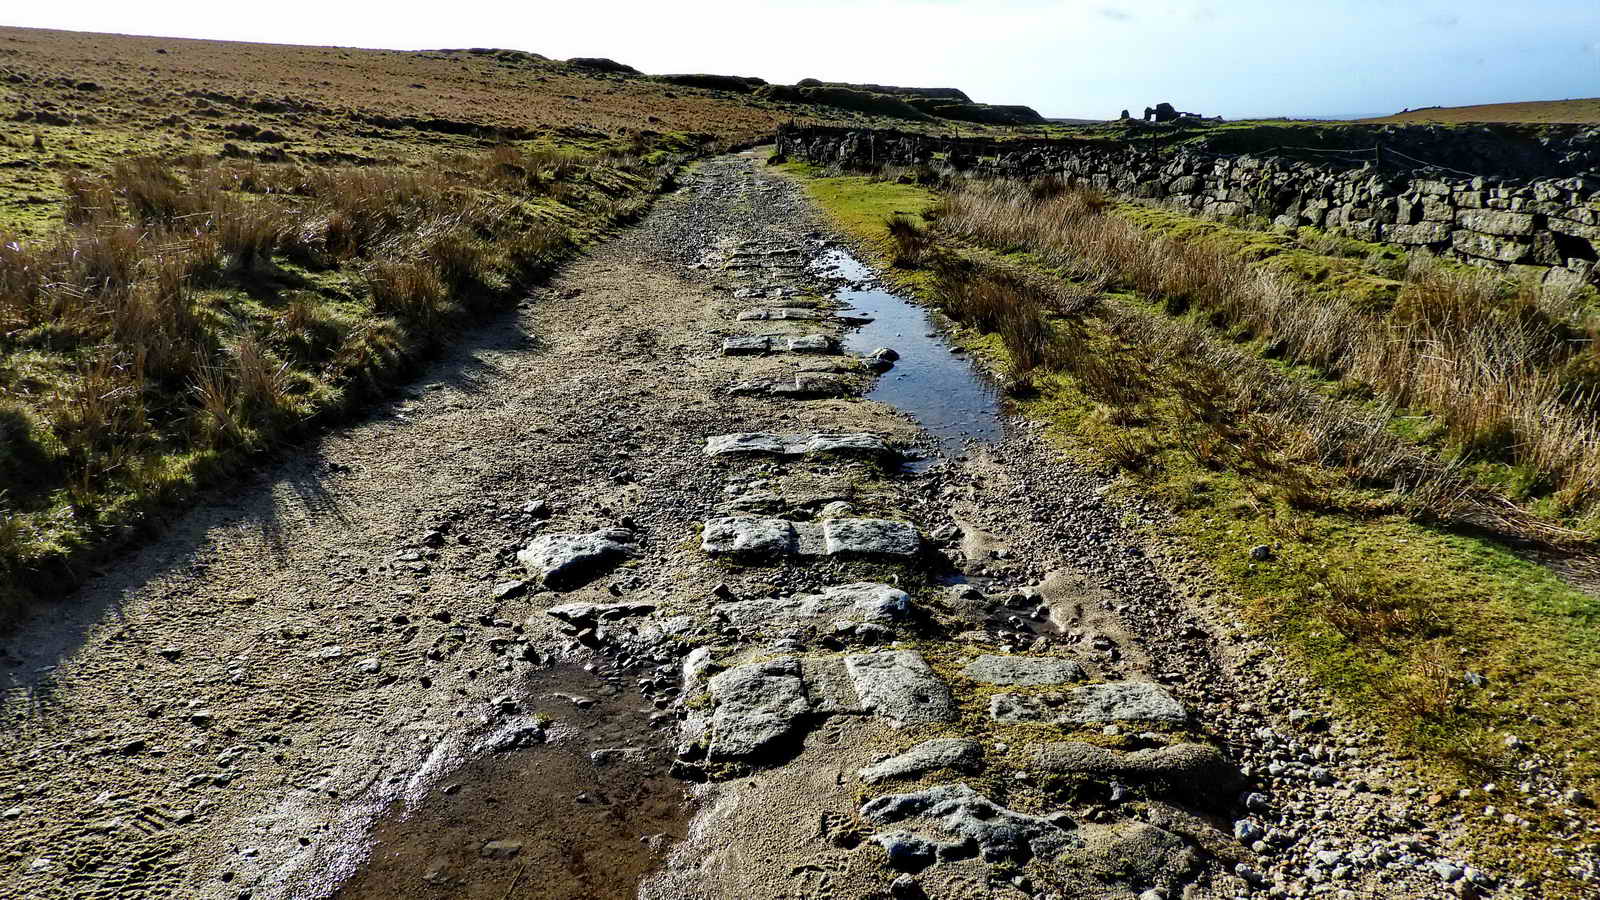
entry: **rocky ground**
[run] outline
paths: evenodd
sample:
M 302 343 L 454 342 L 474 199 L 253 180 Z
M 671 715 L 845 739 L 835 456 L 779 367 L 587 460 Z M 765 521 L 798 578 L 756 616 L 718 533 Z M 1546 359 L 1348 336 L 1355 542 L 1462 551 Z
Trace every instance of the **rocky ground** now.
M 798 186 L 746 155 L 706 162 L 643 223 L 575 266 L 515 314 L 473 333 L 400 399 L 203 508 L 6 642 L 0 876 L 9 897 L 634 896 L 661 898 L 1443 896 L 1522 893 L 1461 859 L 1455 825 L 1432 820 L 1424 785 L 1329 716 L 1263 647 L 1238 633 L 1197 574 L 1131 535 L 1161 512 L 1109 499 L 1104 475 L 1067 461 L 1039 430 L 1010 420 L 1001 439 L 947 461 L 908 418 L 863 396 L 894 355 L 840 353 L 846 319 L 814 261 L 837 243 Z

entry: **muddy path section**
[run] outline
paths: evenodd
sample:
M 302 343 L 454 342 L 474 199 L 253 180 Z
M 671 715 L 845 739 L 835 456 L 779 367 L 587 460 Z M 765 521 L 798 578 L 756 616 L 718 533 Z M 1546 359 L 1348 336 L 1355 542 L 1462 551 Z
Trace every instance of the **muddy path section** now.
M 415 808 L 398 813 L 376 827 L 367 864 L 337 892 L 340 898 L 387 898 L 433 894 L 464 898 L 542 897 L 563 900 L 632 896 L 642 875 L 659 861 L 661 852 L 683 836 L 689 813 L 681 783 L 667 774 L 669 755 L 657 737 L 654 707 L 641 703 L 635 694 L 573 665 L 540 674 L 526 710 L 542 725 L 535 741 L 517 741 L 514 731 L 501 739 L 520 746 L 491 750 L 453 772 Z

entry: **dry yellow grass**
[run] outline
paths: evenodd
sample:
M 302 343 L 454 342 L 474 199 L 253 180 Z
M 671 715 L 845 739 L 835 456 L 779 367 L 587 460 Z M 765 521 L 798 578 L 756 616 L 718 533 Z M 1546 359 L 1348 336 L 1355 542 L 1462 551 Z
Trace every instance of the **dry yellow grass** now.
M 1600 98 L 1542 101 L 1514 102 L 1455 107 L 1433 107 L 1406 111 L 1389 116 L 1365 120 L 1372 123 L 1513 123 L 1536 124 L 1600 124 Z

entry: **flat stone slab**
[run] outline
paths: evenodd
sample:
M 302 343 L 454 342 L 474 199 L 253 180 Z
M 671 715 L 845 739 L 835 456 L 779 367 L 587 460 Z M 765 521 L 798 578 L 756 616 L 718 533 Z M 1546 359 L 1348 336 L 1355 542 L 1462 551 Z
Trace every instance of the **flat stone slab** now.
M 794 527 L 787 520 L 753 517 L 721 517 L 708 520 L 703 529 L 701 549 L 711 554 L 779 555 L 791 552 L 795 543 Z
M 609 604 L 577 603 L 564 604 L 546 609 L 546 614 L 573 625 L 587 624 L 602 621 L 612 621 L 637 616 L 650 614 L 657 609 L 656 604 L 645 602 L 621 602 Z
M 858 777 L 866 783 L 873 784 L 896 777 L 912 777 L 943 769 L 953 769 L 969 774 L 978 770 L 982 760 L 981 746 L 973 740 L 945 738 L 926 741 L 898 755 L 859 770 Z
M 1033 855 L 1050 856 L 1080 844 L 1073 833 L 1044 818 L 1027 815 L 996 804 L 964 783 L 938 785 L 918 792 L 882 796 L 866 802 L 861 808 L 862 818 L 875 825 L 892 825 L 921 820 L 971 846 L 987 861 L 1010 859 L 1024 861 Z
M 791 457 L 828 454 L 854 454 L 888 457 L 895 453 L 880 436 L 868 433 L 781 433 L 753 432 L 708 436 L 703 452 L 708 456 L 755 455 L 771 455 Z
M 1228 791 L 1242 780 L 1238 769 L 1216 748 L 1196 743 L 1181 743 L 1163 747 L 1124 752 L 1081 742 L 1060 742 L 1043 745 L 1034 751 L 1034 765 L 1044 771 L 1057 774 L 1075 774 L 1140 781 L 1159 779 L 1181 781 L 1204 792 Z
M 751 321 L 820 320 L 827 317 L 827 313 L 820 310 L 795 307 L 771 307 L 746 310 L 739 313 L 737 317 L 738 321 Z
M 1145 682 L 1119 682 L 1081 686 L 1058 695 L 1041 697 L 1000 693 L 991 698 L 990 715 L 994 721 L 1004 724 L 1041 724 L 1080 725 L 1129 721 L 1181 724 L 1187 721 L 1187 712 L 1177 700 L 1159 686 Z
M 805 657 L 801 658 L 803 683 L 814 713 L 818 715 L 865 715 L 869 713 L 858 696 L 847 672 L 842 658 L 833 656 L 823 657 Z
M 723 603 L 714 607 L 715 612 L 732 623 L 747 626 L 775 622 L 847 618 L 883 624 L 893 624 L 903 620 L 910 614 L 912 607 L 911 598 L 904 592 L 887 585 L 863 582 L 826 588 L 822 593 L 783 598 L 764 598 Z
M 797 336 L 769 335 L 731 337 L 724 340 L 721 347 L 721 355 L 728 356 L 761 355 L 780 352 L 823 354 L 835 352 L 837 345 L 830 336 L 818 334 Z
M 848 518 L 830 518 L 820 524 L 809 522 L 796 523 L 781 519 L 750 516 L 728 516 L 709 519 L 702 530 L 702 549 L 711 554 L 733 554 L 749 556 L 795 554 L 810 556 L 832 556 L 836 555 L 914 557 L 920 548 L 920 538 L 913 524 L 891 520 Z
M 1082 666 L 1074 661 L 1060 658 L 998 655 L 983 655 L 971 661 L 963 670 L 962 675 L 982 683 L 1000 685 L 1051 685 L 1082 681 L 1088 676 Z
M 845 666 L 853 685 L 865 708 L 897 725 L 918 725 L 950 721 L 955 718 L 956 709 L 948 687 L 935 675 L 919 653 L 908 650 L 849 655 L 845 657 Z
M 861 555 L 914 556 L 919 552 L 921 543 L 916 527 L 910 523 L 896 520 L 833 518 L 824 523 L 825 552 L 829 555 Z
M 800 728 L 812 708 L 806 699 L 799 660 L 792 656 L 778 659 L 735 667 L 711 677 L 707 685 L 715 707 L 710 720 L 710 741 L 708 752 L 712 759 L 732 759 L 768 751 Z
M 729 387 L 729 394 L 747 396 L 765 396 L 801 399 L 812 398 L 832 398 L 849 396 L 853 391 L 849 384 L 839 378 L 820 375 L 802 375 L 791 379 L 757 379 L 739 382 Z
M 519 563 L 546 586 L 556 590 L 564 590 L 580 586 L 629 555 L 634 536 L 632 532 L 621 529 L 603 529 L 587 533 L 553 533 L 535 537 L 516 555 Z

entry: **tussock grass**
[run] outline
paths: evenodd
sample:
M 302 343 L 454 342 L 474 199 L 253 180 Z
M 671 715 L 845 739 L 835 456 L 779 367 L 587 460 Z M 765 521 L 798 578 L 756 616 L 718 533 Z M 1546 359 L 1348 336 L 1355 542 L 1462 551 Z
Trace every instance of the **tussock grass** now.
M 71 172 L 64 177 L 64 223 L 47 239 L 0 238 L 0 438 L 0 582 L 31 582 L 48 590 L 70 581 L 69 560 L 137 523 L 148 509 L 182 495 L 252 453 L 292 434 L 313 416 L 343 408 L 393 379 L 468 316 L 506 303 L 572 252 L 587 233 L 638 217 L 676 164 L 622 153 L 588 155 L 502 146 L 478 156 L 455 156 L 428 170 L 393 167 L 311 167 L 201 158 L 128 160 L 99 175 Z
M 1588 378 L 1600 353 L 1591 337 L 1600 322 L 1571 295 L 1552 293 L 1488 273 L 1413 259 L 1393 307 L 1379 313 L 1327 294 L 1313 294 L 1288 277 L 1203 240 L 1180 240 L 1149 232 L 1118 216 L 1104 214 L 1104 198 L 1091 191 L 1057 185 L 992 181 L 963 183 L 935 210 L 938 227 L 949 235 L 1003 251 L 1027 250 L 1074 277 L 1117 285 L 1162 303 L 1170 314 L 1195 310 L 1216 326 L 1242 331 L 1291 365 L 1303 365 L 1371 389 L 1392 409 L 1420 409 L 1438 418 L 1444 443 L 1463 461 L 1500 460 L 1532 475 L 1530 486 L 1552 499 L 1557 513 L 1578 521 L 1600 508 L 1600 403 Z M 1434 491 L 1441 497 L 1455 492 L 1454 486 Z

